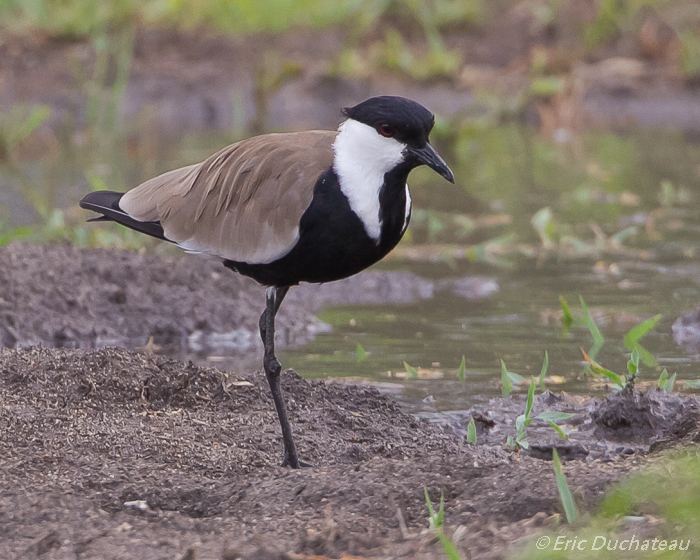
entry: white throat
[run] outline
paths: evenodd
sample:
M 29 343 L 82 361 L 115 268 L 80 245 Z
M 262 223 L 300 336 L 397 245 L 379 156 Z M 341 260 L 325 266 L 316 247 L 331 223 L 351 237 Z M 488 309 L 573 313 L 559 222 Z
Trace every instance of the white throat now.
M 340 125 L 338 135 L 333 145 L 335 155 L 333 168 L 339 180 L 340 189 L 347 198 L 351 208 L 363 222 L 366 233 L 378 243 L 381 236 L 381 226 L 379 194 L 384 182 L 384 175 L 404 160 L 405 145 L 394 139 L 381 136 L 374 128 L 349 118 Z

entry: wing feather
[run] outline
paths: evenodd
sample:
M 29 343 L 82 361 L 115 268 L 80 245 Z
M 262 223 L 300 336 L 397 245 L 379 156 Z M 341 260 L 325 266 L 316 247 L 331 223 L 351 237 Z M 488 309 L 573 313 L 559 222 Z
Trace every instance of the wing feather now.
M 202 252 L 233 260 L 258 264 L 272 262 L 290 251 L 298 239 L 300 218 L 311 202 L 317 178 L 333 165 L 333 145 L 337 132 L 311 131 L 291 134 L 270 134 L 245 140 L 222 149 L 203 162 L 165 173 L 142 184 L 126 193 L 120 201 L 120 208 L 138 221 L 160 221 L 166 237 L 189 251 Z

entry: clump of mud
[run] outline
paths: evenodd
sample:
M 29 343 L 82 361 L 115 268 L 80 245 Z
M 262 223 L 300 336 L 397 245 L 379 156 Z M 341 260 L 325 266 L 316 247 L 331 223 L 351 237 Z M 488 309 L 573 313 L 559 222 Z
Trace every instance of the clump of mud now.
M 10 347 L 40 344 L 54 347 L 91 348 L 109 346 L 142 347 L 152 336 L 156 344 L 173 344 L 185 350 L 198 351 L 215 346 L 233 351 L 249 351 L 259 346 L 258 319 L 264 307 L 264 290 L 254 282 L 226 269 L 218 262 L 197 257 L 170 259 L 124 251 L 93 249 L 80 249 L 66 245 L 44 245 L 13 244 L 0 248 L 0 346 Z M 305 344 L 322 325 L 304 306 L 291 301 L 281 308 L 277 340 L 280 346 Z
M 155 345 L 167 345 L 171 352 L 180 356 L 204 353 L 242 356 L 262 347 L 258 332 L 258 319 L 264 307 L 264 291 L 258 284 L 223 267 L 220 262 L 193 256 L 171 259 L 125 251 L 80 249 L 64 245 L 32 245 L 16 243 L 0 248 L 0 348 L 41 344 L 52 347 L 97 348 L 108 346 L 143 347 L 152 336 Z M 276 341 L 279 347 L 300 346 L 309 342 L 319 333 L 331 329 L 313 315 L 326 304 L 406 304 L 432 298 L 439 290 L 451 290 L 462 297 L 475 298 L 486 297 L 499 288 L 493 279 L 470 277 L 435 282 L 406 272 L 369 270 L 349 279 L 322 285 L 304 284 L 292 290 L 282 306 L 276 326 Z
M 606 398 L 591 411 L 591 418 L 595 426 L 595 436 L 602 439 L 638 443 L 649 445 L 656 440 L 672 436 L 683 438 L 690 430 L 693 418 L 697 419 L 700 409 L 696 398 L 667 392 L 658 388 L 644 392 L 638 391 L 630 384 L 624 389 Z M 688 426 L 688 430 L 683 434 L 683 425 Z
M 541 459 L 551 460 L 554 448 L 564 460 L 576 459 L 612 461 L 622 456 L 646 454 L 652 447 L 667 446 L 685 439 L 700 427 L 700 403 L 696 397 L 667 392 L 657 388 L 644 392 L 636 390 L 630 384 L 626 389 L 612 394 L 604 399 L 598 399 L 583 395 L 571 395 L 565 392 L 553 393 L 549 391 L 535 396 L 532 416 L 534 420 L 527 428 L 527 440 L 529 447 L 520 452 Z M 495 448 L 503 447 L 509 436 L 516 437 L 515 419 L 524 412 L 526 396 L 514 395 L 508 398 L 495 398 L 484 404 L 479 404 L 464 413 L 451 413 L 451 427 L 458 435 L 465 435 L 469 419 L 474 418 L 477 428 L 479 444 Z M 571 417 L 556 419 L 556 423 L 569 435 L 564 441 L 549 424 L 549 419 L 536 419 L 540 413 L 565 413 Z
M 463 524 L 470 538 L 455 542 L 465 558 L 499 558 L 513 540 L 533 532 L 560 509 L 551 463 L 503 451 L 503 447 L 472 446 L 448 430 L 402 412 L 395 402 L 372 388 L 304 380 L 288 370 L 282 380 L 300 456 L 316 467 L 294 471 L 278 467 L 283 447 L 276 414 L 263 374 L 227 373 L 161 357 L 113 349 L 91 351 L 37 348 L 0 350 L 0 525 L 0 558 L 128 557 L 170 560 L 184 557 L 191 548 L 201 558 L 292 558 L 294 554 L 428 559 L 441 555 L 439 545 L 424 529 L 428 526 L 424 487 L 436 503 L 444 492 L 448 532 Z M 634 466 L 635 459 L 621 457 L 608 463 L 569 461 L 566 474 L 575 480 L 581 507 L 598 502 L 608 484 Z
M 20 444 L 30 433 L 51 433 L 51 438 L 42 440 L 43 451 L 51 456 L 57 453 L 65 463 L 74 451 L 105 449 L 108 457 L 149 455 L 159 461 L 213 476 L 229 472 L 247 472 L 257 467 L 274 465 L 281 461 L 282 448 L 278 433 L 277 418 L 264 375 L 238 375 L 184 363 L 160 356 L 150 356 L 119 349 L 104 349 L 94 352 L 55 350 L 36 347 L 23 350 L 0 350 L 0 382 L 7 396 L 4 409 L 13 413 L 6 416 L 3 443 L 14 449 L 13 440 Z M 283 375 L 283 385 L 299 446 L 307 461 L 322 464 L 349 463 L 374 457 L 412 457 L 434 452 L 456 453 L 461 445 L 458 440 L 402 412 L 397 403 L 372 388 L 308 382 L 290 370 Z M 209 428 L 206 442 L 197 436 L 204 424 Z M 66 451 L 62 437 L 71 438 L 71 448 Z M 178 441 L 170 437 L 171 427 L 179 436 Z M 194 415 L 200 419 L 191 424 L 186 420 Z M 73 458 L 81 462 L 81 453 Z

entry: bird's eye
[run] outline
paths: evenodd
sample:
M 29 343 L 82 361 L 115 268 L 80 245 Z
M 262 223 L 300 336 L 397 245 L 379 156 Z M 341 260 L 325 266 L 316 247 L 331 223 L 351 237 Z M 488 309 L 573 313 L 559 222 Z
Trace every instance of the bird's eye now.
M 389 138 L 394 136 L 396 131 L 394 127 L 388 124 L 382 124 L 377 127 L 378 132 L 383 136 Z

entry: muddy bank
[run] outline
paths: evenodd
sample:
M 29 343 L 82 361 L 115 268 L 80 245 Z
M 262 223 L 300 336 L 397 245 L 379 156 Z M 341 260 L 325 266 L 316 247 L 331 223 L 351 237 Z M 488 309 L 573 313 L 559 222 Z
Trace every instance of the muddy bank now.
M 150 254 L 108 250 L 83 250 L 65 245 L 46 245 L 12 244 L 0 249 L 0 346 L 12 347 L 41 344 L 54 347 L 91 348 L 107 346 L 141 347 L 152 337 L 155 344 L 172 346 L 184 354 L 215 351 L 226 354 L 252 352 L 262 347 L 258 333 L 258 320 L 264 306 L 264 290 L 254 282 L 230 271 L 216 261 L 190 256 L 174 259 L 166 259 Z M 326 332 L 331 328 L 312 315 L 328 304 L 406 304 L 432 298 L 439 290 L 451 290 L 465 298 L 486 297 L 499 288 L 493 279 L 476 277 L 434 282 L 406 272 L 367 271 L 348 280 L 322 285 L 303 285 L 292 289 L 280 312 L 276 337 L 279 347 L 300 346 L 309 342 L 320 332 Z
M 444 43 L 463 57 L 464 63 L 454 76 L 418 81 L 381 67 L 373 68 L 371 51 L 381 36 L 367 37 L 363 48 L 345 40 L 343 29 L 293 30 L 283 35 L 229 38 L 201 32 L 189 33 L 163 29 L 140 29 L 137 34 L 127 84 L 118 108 L 120 119 L 129 129 L 147 120 L 150 133 L 170 137 L 192 130 L 296 130 L 306 128 L 335 128 L 342 117 L 339 110 L 376 94 L 398 94 L 413 98 L 444 118 L 456 117 L 477 107 L 478 96 L 473 93 L 486 89 L 508 97 L 528 89 L 531 49 L 552 47 L 550 38 L 537 24 L 531 11 L 515 8 L 478 33 L 450 32 Z M 631 125 L 699 130 L 698 91 L 680 78 L 673 65 L 644 59 L 635 51 L 625 47 L 606 50 L 606 59 L 569 65 L 574 118 L 558 115 L 559 127 Z M 7 36 L 0 41 L 0 111 L 17 103 L 43 104 L 52 108 L 51 124 L 57 129 L 87 129 L 88 88 L 102 87 L 108 98 L 118 70 L 113 62 L 105 84 L 93 84 L 90 80 L 95 55 L 89 42 L 68 42 Z M 277 89 L 262 93 L 259 82 L 265 73 L 274 76 L 285 62 L 292 69 Z M 361 65 L 355 75 L 341 75 L 339 57 L 349 49 L 356 49 Z M 550 117 L 538 115 L 534 109 L 526 112 L 530 121 L 552 125 Z M 425 47 L 418 42 L 411 47 L 418 51 Z
M 581 459 L 587 461 L 609 461 L 623 455 L 646 454 L 649 450 L 665 447 L 697 430 L 700 419 L 700 402 L 696 397 L 667 392 L 657 388 L 641 391 L 634 389 L 631 384 L 626 389 L 602 398 L 548 391 L 535 395 L 532 413 L 534 419 L 527 429 L 527 442 L 530 448 L 521 450 L 521 454 L 544 459 L 552 459 L 552 449 L 556 448 L 563 459 Z M 502 448 L 507 437 L 516 434 L 515 419 L 525 411 L 526 395 L 514 395 L 507 399 L 493 397 L 488 403 L 477 405 L 466 411 L 419 415 L 454 432 L 457 436 L 466 437 L 469 421 L 474 418 L 477 429 L 477 444 L 496 449 Z M 549 424 L 553 420 L 569 437 L 564 441 Z M 568 416 L 536 418 L 541 413 L 563 414 Z
M 257 332 L 259 316 L 264 306 L 264 291 L 253 282 L 230 272 L 219 263 L 199 258 L 166 259 L 132 252 L 104 250 L 82 250 L 65 245 L 40 246 L 14 244 L 0 249 L 0 341 L 6 346 L 41 344 L 58 347 L 143 346 L 151 336 L 156 344 L 173 344 L 185 349 L 197 349 L 205 346 L 208 339 L 215 341 L 222 347 L 241 351 L 253 349 L 259 344 Z M 316 332 L 325 328 L 309 311 L 291 302 L 282 309 L 278 337 L 280 345 L 301 345 L 311 340 Z
M 301 456 L 317 466 L 296 472 L 276 466 L 281 457 L 281 440 L 273 407 L 262 374 L 237 375 L 122 350 L 31 349 L 0 349 L 0 522 L 3 527 L 0 557 L 49 559 L 123 557 L 173 560 L 194 550 L 198 558 L 295 558 L 294 554 L 320 554 L 336 558 L 345 553 L 371 558 L 441 558 L 443 553 L 428 533 L 423 486 L 435 501 L 445 492 L 447 527 L 466 559 L 501 558 L 515 539 L 527 536 L 554 522 L 560 507 L 551 462 L 504 451 L 503 445 L 469 445 L 450 430 L 403 413 L 393 401 L 371 388 L 305 381 L 289 370 L 283 382 Z M 636 453 L 602 460 L 570 460 L 564 466 L 580 507 L 593 508 L 609 484 L 645 461 Z

